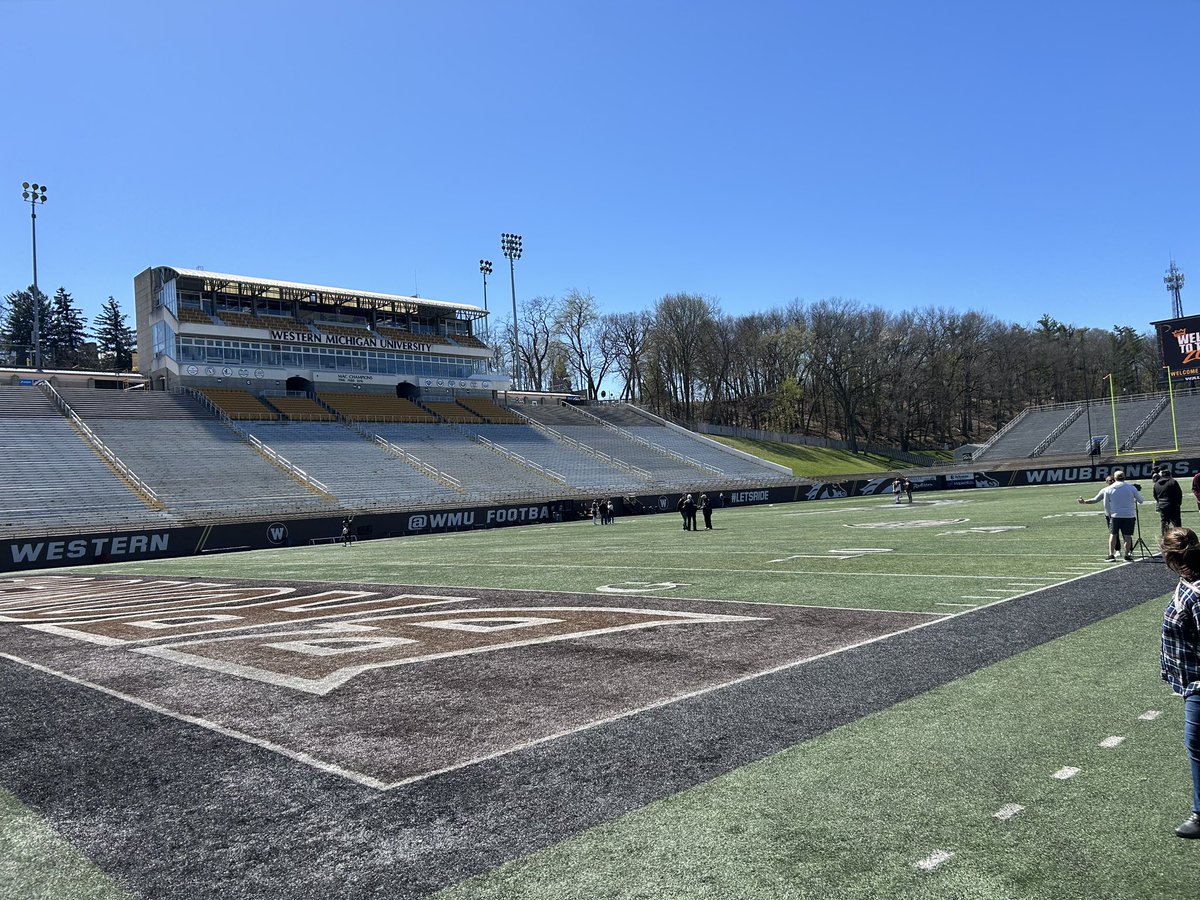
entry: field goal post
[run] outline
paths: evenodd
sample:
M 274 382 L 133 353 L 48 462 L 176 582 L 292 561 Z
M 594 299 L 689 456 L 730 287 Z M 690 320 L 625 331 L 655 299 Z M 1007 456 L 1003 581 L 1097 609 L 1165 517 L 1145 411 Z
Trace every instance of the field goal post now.
M 1111 372 L 1104 377 L 1109 384 L 1115 456 L 1122 457 L 1151 456 L 1162 453 L 1171 453 L 1178 452 L 1179 448 L 1178 431 L 1172 381 L 1169 368 L 1164 366 L 1167 371 L 1166 377 L 1168 404 L 1170 410 L 1174 447 L 1129 450 L 1123 451 L 1117 425 L 1117 413 L 1115 387 L 1115 381 Z

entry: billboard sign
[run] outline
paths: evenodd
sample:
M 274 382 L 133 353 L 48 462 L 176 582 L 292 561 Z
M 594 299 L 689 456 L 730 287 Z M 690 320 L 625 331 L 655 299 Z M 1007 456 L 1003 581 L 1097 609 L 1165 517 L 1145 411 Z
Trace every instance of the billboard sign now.
M 1200 381 L 1200 315 L 1163 321 L 1153 323 L 1158 339 L 1163 366 L 1167 368 L 1173 381 Z

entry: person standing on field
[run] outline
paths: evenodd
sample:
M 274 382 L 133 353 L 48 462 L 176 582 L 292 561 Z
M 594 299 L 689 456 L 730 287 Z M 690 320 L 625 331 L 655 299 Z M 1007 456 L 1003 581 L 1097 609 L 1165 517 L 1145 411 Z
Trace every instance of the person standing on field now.
M 1078 498 L 1078 504 L 1088 504 L 1102 502 L 1110 524 L 1109 554 L 1105 561 L 1116 561 L 1122 538 L 1124 542 L 1124 560 L 1133 561 L 1133 534 L 1137 516 L 1137 506 L 1144 502 L 1140 492 L 1136 487 L 1125 481 L 1125 474 L 1121 469 L 1113 472 L 1114 483 L 1101 489 L 1096 496 L 1090 499 Z
M 702 494 L 700 498 L 700 508 L 705 524 L 705 530 L 712 530 L 712 506 L 707 494 Z
M 1190 764 L 1192 780 L 1192 811 L 1188 818 L 1175 829 L 1175 835 L 1185 839 L 1200 839 L 1200 582 L 1200 540 L 1190 528 L 1170 528 L 1162 537 L 1160 547 L 1165 564 L 1181 578 L 1171 601 L 1164 611 L 1160 656 L 1161 676 L 1184 702 L 1184 744 Z
M 1154 480 L 1153 496 L 1161 519 L 1161 531 L 1164 535 L 1169 528 L 1181 526 L 1182 489 L 1176 480 L 1170 474 L 1168 469 L 1164 465 L 1155 473 Z

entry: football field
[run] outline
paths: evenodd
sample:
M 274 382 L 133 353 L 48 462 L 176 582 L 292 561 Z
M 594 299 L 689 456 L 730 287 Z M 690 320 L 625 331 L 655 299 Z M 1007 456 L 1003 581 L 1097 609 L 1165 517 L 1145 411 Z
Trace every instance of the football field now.
M 1079 485 L 916 494 L 913 504 L 869 497 L 715 511 L 713 531 L 684 532 L 677 514 L 621 518 L 609 527 L 580 522 L 40 572 L 0 579 L 0 897 L 522 897 L 1196 897 L 1196 848 L 1170 833 L 1188 810 L 1188 771 L 1181 744 L 1181 706 L 1157 676 L 1158 621 L 1174 579 L 1154 556 L 1158 516 L 1146 504 L 1136 562 L 1107 563 L 1103 514 L 1075 503 Z

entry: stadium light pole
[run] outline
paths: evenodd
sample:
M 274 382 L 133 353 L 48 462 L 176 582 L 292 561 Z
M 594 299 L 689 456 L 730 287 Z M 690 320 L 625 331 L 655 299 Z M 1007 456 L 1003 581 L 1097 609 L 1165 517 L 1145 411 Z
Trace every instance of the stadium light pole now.
M 1084 380 L 1085 394 L 1085 409 L 1087 414 L 1088 436 L 1088 454 L 1092 455 L 1095 448 L 1090 410 L 1091 399 L 1089 374 L 1087 365 L 1086 344 L 1086 327 L 1079 331 L 1080 339 L 1080 354 Z
M 35 183 L 23 182 L 23 199 L 31 205 L 31 213 L 32 259 L 33 265 L 33 290 L 31 298 L 33 310 L 33 342 L 35 369 L 42 372 L 42 362 L 40 344 L 40 311 L 39 292 L 37 282 L 36 233 L 36 204 L 46 202 L 46 186 Z
M 488 313 L 487 286 L 487 278 L 493 271 L 493 263 L 489 260 L 481 259 L 479 265 L 483 280 L 483 295 L 485 314 Z M 489 327 L 488 319 L 485 315 L 485 337 L 488 335 Z
M 522 236 L 511 233 L 501 233 L 501 246 L 504 256 L 510 261 L 510 280 L 512 292 L 512 341 L 513 387 L 517 386 L 518 376 L 520 369 L 518 351 L 519 343 L 518 339 L 517 306 L 515 288 L 515 261 L 522 257 Z

